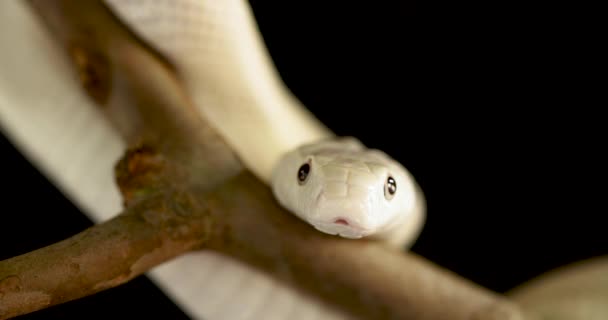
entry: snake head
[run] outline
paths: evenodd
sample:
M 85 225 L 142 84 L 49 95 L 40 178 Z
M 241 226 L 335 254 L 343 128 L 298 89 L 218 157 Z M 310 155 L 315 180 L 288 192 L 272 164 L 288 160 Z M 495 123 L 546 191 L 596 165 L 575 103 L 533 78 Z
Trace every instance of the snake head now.
M 404 219 L 414 207 L 415 198 L 413 180 L 405 168 L 381 151 L 367 148 L 354 138 L 341 138 L 304 145 L 284 155 L 275 168 L 272 180 L 273 193 L 281 205 L 322 232 L 347 238 L 360 238 L 376 234 L 388 229 Z

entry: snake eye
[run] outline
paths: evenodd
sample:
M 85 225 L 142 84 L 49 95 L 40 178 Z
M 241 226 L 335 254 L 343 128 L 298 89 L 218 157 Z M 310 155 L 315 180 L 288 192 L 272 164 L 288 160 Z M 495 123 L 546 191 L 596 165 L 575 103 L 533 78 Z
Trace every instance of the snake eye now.
M 309 163 L 305 163 L 299 168 L 297 178 L 298 176 L 298 181 L 300 185 L 303 185 L 306 181 L 310 172 L 311 167 Z
M 393 177 L 389 176 L 385 184 L 384 191 L 385 198 L 388 200 L 392 199 L 397 190 L 397 185 L 395 180 Z

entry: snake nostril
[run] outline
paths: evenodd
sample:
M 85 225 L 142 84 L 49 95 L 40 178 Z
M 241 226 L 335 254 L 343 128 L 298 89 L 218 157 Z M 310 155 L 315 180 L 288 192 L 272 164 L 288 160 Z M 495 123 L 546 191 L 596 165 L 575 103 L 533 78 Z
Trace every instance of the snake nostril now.
M 346 220 L 342 218 L 339 218 L 334 221 L 335 224 L 339 224 L 348 226 L 349 224 L 350 223 Z

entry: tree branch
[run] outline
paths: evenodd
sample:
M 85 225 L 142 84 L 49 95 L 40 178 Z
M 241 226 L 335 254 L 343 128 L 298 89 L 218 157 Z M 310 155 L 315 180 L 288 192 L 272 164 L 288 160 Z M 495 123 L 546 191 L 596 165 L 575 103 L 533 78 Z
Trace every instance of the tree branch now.
M 608 319 L 608 265 L 608 257 L 602 256 L 580 261 L 554 269 L 522 284 L 508 292 L 508 296 L 519 304 L 528 318 L 564 320 L 593 319 Z
M 117 167 L 117 181 L 125 200 L 126 212 L 116 218 L 96 226 L 60 243 L 0 262 L 0 320 L 94 293 L 118 285 L 159 264 L 189 250 L 206 248 L 227 254 L 259 268 L 358 317 L 373 319 L 520 319 L 519 310 L 500 296 L 476 285 L 413 254 L 401 252 L 372 241 L 353 241 L 322 234 L 279 207 L 273 199 L 268 187 L 244 170 L 232 151 L 195 110 L 170 66 L 140 42 L 98 1 L 30 0 L 32 6 L 67 50 L 81 77 L 84 88 L 121 132 L 131 149 Z
M 88 229 L 70 238 L 38 250 L 0 262 L 0 319 L 4 319 L 83 297 L 122 284 L 143 273 L 162 262 L 201 246 L 204 238 L 200 236 L 206 228 L 200 214 L 190 216 L 186 221 L 176 221 L 177 214 L 165 205 L 169 202 L 165 195 L 159 194 L 129 208 L 122 214 L 104 223 Z M 187 208 L 192 212 L 205 212 L 199 208 Z

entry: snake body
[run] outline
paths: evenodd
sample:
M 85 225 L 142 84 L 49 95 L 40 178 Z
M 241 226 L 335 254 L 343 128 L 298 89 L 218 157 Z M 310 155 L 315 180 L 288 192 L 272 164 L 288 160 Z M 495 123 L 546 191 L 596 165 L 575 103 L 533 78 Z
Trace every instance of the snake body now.
M 271 187 L 279 203 L 320 231 L 349 238 L 372 237 L 400 247 L 408 247 L 418 235 L 424 220 L 424 198 L 413 178 L 405 168 L 381 151 L 367 148 L 356 138 L 339 138 L 318 120 L 289 92 L 281 81 L 266 51 L 247 3 L 240 0 L 211 0 L 149 1 L 105 0 L 106 4 L 124 23 L 174 65 L 195 104 L 230 144 L 248 168 Z M 121 202 L 112 178 L 112 167 L 125 148 L 119 137 L 109 124 L 98 120 L 102 117 L 92 104 L 81 91 L 61 50 L 51 40 L 42 26 L 22 2 L 0 1 L 0 40 L 6 45 L 0 55 L 0 123 L 4 131 L 25 155 L 71 199 L 97 222 L 104 221 L 120 210 Z M 294 312 L 305 318 L 336 319 L 341 316 L 246 266 L 208 251 L 185 256 L 160 266 L 151 272 L 152 279 L 194 318 L 217 319 L 282 319 Z M 238 293 L 242 308 L 235 308 L 229 303 Z M 244 278 L 251 282 L 245 291 L 238 282 Z M 69 116 L 75 120 L 68 123 L 62 120 Z
M 422 195 L 413 178 L 406 169 L 382 151 L 369 149 L 353 137 L 339 138 L 316 118 L 289 92 L 281 81 L 264 46 L 249 7 L 241 0 L 217 1 L 186 0 L 174 1 L 152 0 L 144 1 L 104 0 L 125 24 L 175 66 L 199 109 L 215 126 L 231 145 L 250 170 L 271 186 L 279 203 L 320 231 L 349 238 L 371 237 L 385 239 L 391 244 L 404 247 L 416 237 L 423 221 L 424 207 Z M 310 170 L 306 184 L 299 181 L 300 169 Z M 389 185 L 394 194 L 389 194 L 387 189 Z

